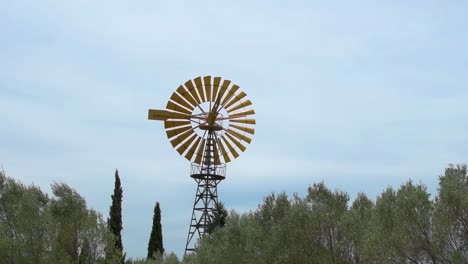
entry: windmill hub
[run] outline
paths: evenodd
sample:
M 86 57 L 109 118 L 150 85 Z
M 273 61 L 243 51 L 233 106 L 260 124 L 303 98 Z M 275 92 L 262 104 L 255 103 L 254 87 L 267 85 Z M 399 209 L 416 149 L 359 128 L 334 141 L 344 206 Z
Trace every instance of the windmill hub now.
M 251 137 L 255 131 L 253 127 L 257 122 L 252 117 L 256 112 L 250 108 L 252 104 L 250 100 L 246 99 L 246 93 L 239 91 L 239 86 L 232 84 L 230 80 L 224 80 L 220 77 L 203 76 L 190 80 L 179 86 L 169 99 L 165 110 L 158 110 L 150 109 L 148 113 L 148 119 L 164 121 L 167 136 L 172 146 L 184 157 L 191 162 L 191 176 L 197 183 L 197 187 L 189 232 L 185 249 L 186 253 L 195 250 L 196 237 L 201 238 L 209 232 L 218 204 L 217 185 L 225 178 L 226 164 L 238 157 L 240 152 L 245 151 L 247 144 L 251 142 Z
M 207 124 L 203 124 L 198 127 L 202 130 L 220 131 L 224 130 L 222 129 L 224 128 L 220 125 L 215 123 L 216 124 L 212 124 L 206 123 Z

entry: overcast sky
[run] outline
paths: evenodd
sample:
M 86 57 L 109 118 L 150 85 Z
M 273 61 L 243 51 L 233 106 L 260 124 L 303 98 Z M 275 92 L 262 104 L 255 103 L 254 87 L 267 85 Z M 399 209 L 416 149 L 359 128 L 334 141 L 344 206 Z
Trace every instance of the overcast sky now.
M 66 182 L 84 196 L 89 206 L 98 210 L 107 217 L 114 184 L 114 171 L 118 167 L 123 187 L 123 243 L 128 257 L 145 257 L 155 201 L 161 202 L 164 245 L 166 250 L 183 255 L 196 185 L 189 175 L 190 164 L 174 150 L 167 139 L 162 123 L 147 120 L 148 108 L 163 109 L 174 90 L 188 79 L 206 75 L 221 76 L 239 85 L 253 103 L 257 120 L 256 133 L 246 152 L 227 166 L 227 178 L 219 186 L 220 199 L 227 207 L 241 211 L 254 210 L 266 194 L 283 191 L 304 195 L 309 185 L 322 180 L 331 188 L 348 192 L 352 198 L 361 191 L 373 198 L 388 186 L 397 187 L 409 179 L 426 184 L 431 193 L 436 193 L 438 177 L 449 163 L 465 163 L 468 158 L 468 30 L 468 1 L 142 1 L 0 1 L 0 162 L 7 174 L 28 184 L 34 183 L 49 193 L 52 182 Z

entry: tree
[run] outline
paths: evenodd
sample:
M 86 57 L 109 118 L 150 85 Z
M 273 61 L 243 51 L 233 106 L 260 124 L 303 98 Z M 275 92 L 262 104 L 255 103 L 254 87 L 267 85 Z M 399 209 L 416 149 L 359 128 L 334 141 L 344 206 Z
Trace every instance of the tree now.
M 140 258 L 134 259 L 130 258 L 126 260 L 125 264 L 179 264 L 181 263 L 175 253 L 172 252 L 168 254 L 164 253 L 164 254 L 157 253 L 153 255 L 156 258 L 150 259 L 146 258 L 142 259 L 138 259 Z M 183 263 L 188 264 L 187 262 L 183 262 Z
M 207 233 L 211 233 L 218 227 L 222 228 L 223 227 L 224 227 L 226 220 L 227 215 L 228 217 L 228 212 L 225 208 L 223 203 L 222 202 L 218 202 L 214 211 L 213 215 L 211 217 L 211 221 L 207 229 Z
M 52 191 L 55 197 L 51 202 L 51 212 L 54 219 L 58 225 L 58 230 L 54 245 L 55 259 L 66 259 L 71 262 L 77 262 L 78 260 L 80 244 L 80 235 L 84 227 L 84 222 L 86 219 L 87 213 L 85 200 L 73 189 L 67 185 L 62 183 L 56 183 L 52 185 Z
M 4 172 L 0 170 L 0 258 L 3 263 L 32 263 L 33 259 L 37 263 L 47 262 L 52 234 L 51 229 L 55 226 L 49 210 L 49 197 L 36 186 L 28 186 L 16 181 L 12 178 L 6 176 Z
M 436 210 L 435 217 L 435 227 L 439 243 L 443 249 L 442 257 L 446 263 L 464 263 L 468 262 L 468 171 L 466 165 L 449 165 L 444 174 L 439 179 L 439 190 L 435 205 Z
M 63 183 L 55 183 L 51 185 L 53 196 L 49 197 L 36 186 L 28 186 L 5 175 L 0 170 L 0 262 L 8 264 L 19 263 L 27 264 L 32 263 L 39 264 L 48 263 L 67 264 L 71 263 L 90 264 L 103 263 L 106 248 L 110 245 L 114 246 L 114 239 L 100 213 L 86 207 L 86 201 L 75 190 Z M 114 258 L 110 263 L 119 263 L 115 259 L 116 254 L 112 253 Z
M 371 219 L 374 206 L 373 202 L 363 193 L 359 193 L 353 203 L 351 207 L 347 213 L 344 220 L 346 239 L 349 240 L 350 251 L 349 254 L 353 263 L 361 263 L 362 256 L 362 252 L 367 245 L 366 244 L 364 238 L 368 229 L 369 229 Z
M 117 169 L 115 172 L 115 181 L 114 194 L 110 197 L 112 198 L 112 202 L 109 215 L 108 224 L 110 231 L 114 234 L 115 238 L 115 249 L 122 255 L 121 263 L 125 263 L 125 258 L 123 254 L 123 247 L 121 235 L 122 228 L 122 195 L 123 191 L 121 185 L 121 183 Z
M 324 262 L 343 262 L 347 261 L 351 258 L 349 248 L 349 241 L 346 240 L 345 231 L 343 224 L 348 208 L 349 197 L 347 193 L 339 191 L 333 192 L 327 188 L 323 182 L 313 184 L 313 186 L 309 187 L 306 199 L 311 210 L 310 214 L 312 225 L 311 232 L 315 234 L 315 243 L 323 247 L 328 251 L 322 255 L 324 255 Z
M 147 258 L 150 259 L 154 259 L 155 254 L 163 254 L 164 252 L 162 233 L 161 220 L 161 213 L 160 206 L 159 202 L 157 202 L 154 208 L 154 212 L 152 229 L 148 245 L 148 251 Z

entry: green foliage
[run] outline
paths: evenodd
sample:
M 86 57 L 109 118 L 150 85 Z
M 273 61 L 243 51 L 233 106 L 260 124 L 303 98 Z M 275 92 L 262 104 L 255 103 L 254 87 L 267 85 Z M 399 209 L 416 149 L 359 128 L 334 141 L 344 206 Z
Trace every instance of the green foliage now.
M 451 165 L 445 170 L 445 174 L 439 178 L 439 194 L 436 200 L 435 208 L 435 219 L 439 244 L 442 254 L 442 259 L 448 263 L 468 263 L 468 177 L 466 165 L 456 166 Z M 462 259 L 466 262 L 461 262 Z
M 115 240 L 115 247 L 120 255 L 122 255 L 122 259 L 120 262 L 123 264 L 125 260 L 123 253 L 123 247 L 121 235 L 121 232 L 123 228 L 122 223 L 122 201 L 123 191 L 121 186 L 121 182 L 119 176 L 117 169 L 115 172 L 115 181 L 114 192 L 112 196 L 111 194 L 112 202 L 110 209 L 108 222 L 109 228 L 114 235 L 116 239 Z
M 440 178 L 438 194 L 432 201 L 424 184 L 414 184 L 411 180 L 402 185 L 396 190 L 388 188 L 381 193 L 374 202 L 360 192 L 349 208 L 349 195 L 343 192 L 329 190 L 322 182 L 310 186 L 306 197 L 302 198 L 295 195 L 289 199 L 285 193 L 268 195 L 254 212 L 239 214 L 234 211 L 227 217 L 225 227 L 215 231 L 201 240 L 196 254 L 185 256 L 183 263 L 199 264 L 222 263 L 318 263 L 451 263 L 468 263 L 468 181 L 467 166 L 449 166 Z
M 161 213 L 160 206 L 159 202 L 157 202 L 154 208 L 154 212 L 152 230 L 150 236 L 150 238 L 148 244 L 148 250 L 147 257 L 148 259 L 152 259 L 154 260 L 158 254 L 163 254 L 164 252 L 162 233 L 161 218 Z
M 37 186 L 27 186 L 17 182 L 10 178 L 5 176 L 4 172 L 0 172 L 0 258 L 7 263 L 30 263 L 32 259 L 40 261 L 45 261 L 49 256 L 47 253 L 47 246 L 51 244 L 53 237 L 52 233 L 50 232 L 53 228 L 49 205 L 49 198 Z
M 468 174 L 466 165 L 450 165 L 440 177 L 437 195 L 432 200 L 424 184 L 415 184 L 411 180 L 403 184 L 397 189 L 387 188 L 373 201 L 360 192 L 351 204 L 347 193 L 329 190 L 323 182 L 310 185 L 306 197 L 289 197 L 284 193 L 268 195 L 255 211 L 242 214 L 232 211 L 228 217 L 223 206 L 213 221 L 225 227 L 211 229 L 212 233 L 199 241 L 197 253 L 185 256 L 183 262 L 188 264 L 233 263 L 277 264 L 284 263 L 376 263 L 438 263 L 455 264 L 468 263 Z M 119 238 L 112 233 L 110 227 L 98 212 L 87 208 L 85 200 L 73 189 L 65 184 L 57 183 L 52 185 L 52 198 L 35 186 L 26 186 L 0 172 L 0 259 L 2 264 L 25 263 L 61 263 L 65 264 L 122 263 L 124 257 L 119 246 Z M 157 240 L 158 249 L 153 251 L 152 258 L 137 260 L 126 260 L 127 264 L 172 264 L 181 263 L 174 254 L 163 254 L 160 209 L 157 203 L 154 210 L 152 238 Z M 121 201 L 120 181 L 116 172 L 116 191 L 112 197 L 116 201 Z
M 93 210 L 86 207 L 85 200 L 74 190 L 65 184 L 57 183 L 52 185 L 53 198 L 49 197 L 36 186 L 26 186 L 0 172 L 0 257 L 1 263 L 9 264 L 18 263 L 62 263 L 66 264 L 73 263 L 87 264 L 96 263 L 102 263 L 105 255 L 105 250 L 114 246 L 114 236 L 108 231 L 107 227 L 100 214 Z
M 170 254 L 162 254 L 158 252 L 159 253 L 154 253 L 152 258 L 140 259 L 130 259 L 125 262 L 127 264 L 177 264 L 181 263 L 175 254 L 171 252 Z
M 222 202 L 218 202 L 214 211 L 214 213 L 211 219 L 210 225 L 208 225 L 207 231 L 209 234 L 213 232 L 216 228 L 223 228 L 226 222 L 226 217 L 228 216 L 228 212 L 225 208 L 223 203 Z

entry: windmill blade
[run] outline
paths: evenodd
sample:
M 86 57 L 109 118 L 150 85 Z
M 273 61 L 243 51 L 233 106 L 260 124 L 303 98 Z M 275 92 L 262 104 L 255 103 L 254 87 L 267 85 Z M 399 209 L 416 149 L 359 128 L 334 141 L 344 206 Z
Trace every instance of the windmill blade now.
M 221 164 L 219 150 L 216 143 L 215 144 L 214 142 L 213 147 L 214 163 L 217 165 Z
M 254 125 L 256 124 L 256 120 L 254 119 L 230 119 L 229 122 L 241 123 Z
M 208 101 L 206 99 L 206 97 L 204 91 L 202 82 L 202 78 L 200 77 L 198 77 L 194 79 L 195 84 L 197 89 L 198 94 L 202 102 Z
M 190 136 L 194 134 L 195 134 L 194 129 L 192 128 L 180 134 L 176 137 L 171 140 L 170 141 L 173 147 L 176 148 L 176 146 L 177 146 Z
M 222 156 L 222 152 L 217 143 L 217 138 L 216 133 L 213 133 L 213 138 L 214 136 L 213 143 L 214 161 L 216 165 L 217 165 L 221 164 L 221 160 L 220 157 Z
M 180 95 L 176 92 L 175 92 L 171 95 L 170 100 L 171 100 L 175 102 L 192 111 L 195 107 L 196 106 L 192 105 L 183 99 L 181 95 Z
M 237 113 L 230 115 L 229 114 L 229 119 L 239 117 L 243 117 L 248 115 L 252 115 L 255 114 L 255 111 L 253 109 L 243 112 Z
M 190 119 L 190 115 L 179 113 L 163 110 L 161 110 L 149 109 L 148 114 L 148 119 L 151 120 L 164 120 L 162 121 L 169 119 Z
M 187 91 L 185 87 L 181 85 L 176 91 L 179 95 L 185 99 L 190 102 L 191 106 L 192 105 L 194 109 L 198 104 L 188 91 Z
M 216 113 L 215 115 L 216 117 L 218 112 L 219 114 L 220 108 L 221 100 L 225 93 L 231 82 L 230 80 L 224 80 L 222 85 L 221 85 L 212 110 L 210 110 L 214 112 L 212 113 Z
M 220 104 L 221 100 L 228 88 L 231 82 L 230 80 L 224 80 L 222 85 L 220 87 L 219 92 L 216 98 L 215 103 Z
M 225 109 L 227 109 L 232 105 L 237 102 L 241 102 L 239 101 L 244 98 L 246 95 L 247 94 L 242 91 L 238 94 L 240 95 L 237 95 L 223 107 L 225 107 Z
M 230 124 L 230 126 L 242 131 L 246 132 L 253 135 L 255 131 L 255 129 L 243 126 L 236 125 L 232 124 Z
M 205 84 L 205 89 L 206 101 L 211 101 L 212 96 L 211 94 L 212 90 L 211 81 L 211 76 L 205 76 L 204 78 L 203 76 L 204 86 Z
M 192 80 L 189 80 L 184 84 L 186 88 L 187 87 L 189 93 L 197 103 L 197 105 L 201 104 L 201 102 L 202 102 L 197 94 L 194 86 Z
M 228 163 L 231 161 L 227 152 L 225 148 L 224 147 L 224 146 L 219 138 L 216 141 L 216 143 L 219 147 L 221 151 L 221 154 L 225 162 Z
M 246 107 L 253 104 L 251 102 L 250 100 L 245 100 L 247 101 L 241 102 L 236 106 L 226 110 L 228 113 L 233 112 L 241 108 Z
M 195 142 L 190 148 L 186 154 L 185 157 L 186 159 L 191 160 L 196 151 L 196 150 L 198 147 L 201 140 L 201 137 L 198 137 Z
M 172 129 L 184 126 L 191 126 L 191 124 L 189 120 L 177 120 L 167 121 L 168 120 L 164 121 L 164 125 L 166 130 L 172 130 Z
M 224 106 L 228 100 L 232 98 L 235 94 L 235 93 L 239 88 L 239 86 L 234 84 L 230 90 L 228 92 L 225 98 L 222 100 L 221 105 L 223 105 Z
M 200 144 L 198 149 L 195 154 L 196 156 L 194 162 L 194 163 L 199 164 L 201 164 L 202 156 L 203 158 L 203 153 L 205 148 L 206 142 L 206 141 L 203 137 L 201 144 Z
M 176 149 L 179 153 L 181 156 L 185 152 L 193 141 L 195 141 L 196 135 L 195 133 L 191 133 L 186 141 L 178 147 Z M 181 139 L 182 142 L 185 139 Z
M 214 102 L 216 98 L 219 88 L 220 83 L 221 81 L 221 77 L 214 77 L 213 84 L 213 91 L 211 99 L 212 102 Z
M 242 134 L 237 132 L 230 129 L 227 129 L 226 131 L 227 133 L 236 137 L 241 140 L 246 141 L 248 143 L 252 142 L 251 141 L 251 138 L 248 137 Z
M 169 139 L 170 139 L 183 133 L 184 133 L 189 130 L 191 130 L 195 129 L 190 126 L 185 126 L 187 127 L 183 127 L 171 130 L 166 131 L 166 133 Z
M 179 112 L 184 113 L 189 115 L 193 112 L 192 111 L 187 109 L 176 103 L 170 100 L 169 100 L 166 106 L 166 108 L 172 110 L 176 112 Z
M 234 159 L 238 157 L 239 157 L 239 155 L 237 151 L 235 149 L 229 142 L 226 138 L 222 137 L 221 138 L 222 142 L 228 147 L 229 151 L 229 152 L 233 154 Z
M 243 145 L 241 143 L 238 139 L 234 138 L 230 133 L 225 133 L 225 134 L 239 149 L 243 152 L 245 151 L 246 147 Z

